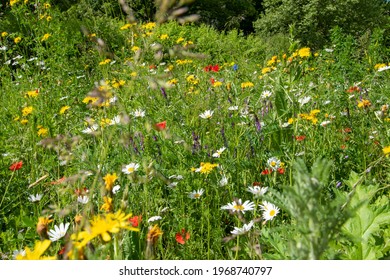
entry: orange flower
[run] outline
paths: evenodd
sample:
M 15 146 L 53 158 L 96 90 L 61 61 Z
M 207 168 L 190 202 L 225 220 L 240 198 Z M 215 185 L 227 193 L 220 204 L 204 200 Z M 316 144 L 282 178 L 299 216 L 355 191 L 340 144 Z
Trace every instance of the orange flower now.
M 23 164 L 23 161 L 18 161 L 20 162 L 17 162 L 13 164 L 9 167 L 9 170 L 14 171 L 21 169 Z
M 188 239 L 189 241 L 190 235 L 190 233 L 185 231 L 185 229 L 182 229 L 181 232 L 176 233 L 176 236 L 175 237 L 177 242 L 181 244 L 185 244 Z
M 300 136 L 295 136 L 296 141 L 302 141 L 307 137 L 303 135 L 302 135 Z

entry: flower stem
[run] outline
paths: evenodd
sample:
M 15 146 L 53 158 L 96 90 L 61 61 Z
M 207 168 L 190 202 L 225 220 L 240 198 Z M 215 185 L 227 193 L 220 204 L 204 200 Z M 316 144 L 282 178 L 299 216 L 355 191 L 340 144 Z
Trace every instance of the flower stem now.
M 14 176 L 15 171 L 13 171 L 9 181 L 4 192 L 4 194 L 2 198 L 0 204 L 0 208 L 2 204 L 6 195 L 11 182 Z

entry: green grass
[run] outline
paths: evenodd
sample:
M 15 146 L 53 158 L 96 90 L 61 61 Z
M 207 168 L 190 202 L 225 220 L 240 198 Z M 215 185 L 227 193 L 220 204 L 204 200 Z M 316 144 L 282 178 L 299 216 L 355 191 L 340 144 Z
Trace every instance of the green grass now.
M 351 38 L 343 41 L 342 34 L 335 33 L 333 50 L 309 50 L 306 57 L 304 46 L 283 50 L 282 46 L 269 47 L 267 38 L 244 37 L 237 32 L 222 34 L 205 26 L 180 25 L 174 21 L 150 28 L 141 22 L 124 30 L 125 21 L 102 15 L 82 21 L 75 15 L 42 5 L 32 12 L 29 5 L 16 3 L 0 22 L 1 65 L 0 178 L 0 251 L 4 259 L 12 259 L 13 250 L 33 249 L 36 242 L 47 239 L 46 231 L 61 223 L 69 223 L 67 234 L 41 252 L 45 256 L 54 256 L 58 258 L 125 259 L 389 259 L 389 200 L 390 70 L 378 71 L 378 67 L 390 66 L 384 51 L 379 53 L 374 36 L 365 54 Z M 254 209 L 242 213 L 232 212 L 220 208 L 238 200 L 254 202 Z M 119 211 L 139 217 L 139 224 L 132 227 L 129 221 L 109 221 L 112 214 Z M 273 202 L 280 210 L 272 220 L 264 220 L 263 201 Z M 256 197 L 247 190 L 249 186 L 269 187 L 262 197 Z M 232 231 L 252 221 L 254 225 L 245 234 L 232 237 Z M 50 216 L 51 221 L 45 228 L 37 230 L 38 218 Z M 139 163 L 139 168 L 130 175 L 121 170 L 130 163 Z M 184 245 L 176 240 L 182 229 L 190 234 Z M 108 187 L 103 177 L 115 173 L 117 180 Z M 43 194 L 41 201 L 32 202 L 27 198 L 36 194 Z M 82 194 L 90 198 L 86 205 L 76 201 Z M 204 190 L 198 199 L 189 198 L 189 193 Z M 24 162 L 20 169 L 13 171 L 9 167 L 16 162 Z M 208 120 L 199 116 L 207 110 L 214 111 Z M 205 71 L 208 65 L 218 65 L 218 71 Z M 135 110 L 144 110 L 145 117 L 135 117 Z M 87 236 L 92 238 L 88 244 L 77 244 Z M 115 194 L 108 189 L 119 184 L 120 190 Z M 167 126 L 161 130 L 155 126 L 164 120 Z M 280 161 L 271 167 L 269 159 L 274 157 Z M 212 156 L 223 147 L 227 148 L 218 157 Z M 153 216 L 161 216 L 159 220 L 147 222 Z M 205 172 L 204 163 L 214 164 Z M 359 203 L 357 197 L 366 197 L 366 202 Z M 41 40 L 45 34 L 51 34 L 46 40 Z M 109 197 L 113 205 L 105 203 Z M 225 177 L 228 183 L 220 184 Z M 64 247 L 65 253 L 58 253 Z

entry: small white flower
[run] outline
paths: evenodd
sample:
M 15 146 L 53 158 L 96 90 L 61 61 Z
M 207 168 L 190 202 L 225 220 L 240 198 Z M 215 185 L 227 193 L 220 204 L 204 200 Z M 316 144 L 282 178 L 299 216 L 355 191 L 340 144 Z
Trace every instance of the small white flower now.
M 228 184 L 228 180 L 227 177 L 223 176 L 221 180 L 219 181 L 219 185 L 222 187 L 227 185 Z
M 271 220 L 279 213 L 280 209 L 276 206 L 273 204 L 266 201 L 265 200 L 261 206 L 260 204 L 260 207 L 263 211 L 263 215 L 262 215 L 264 220 L 266 221 Z
M 255 222 L 251 221 L 247 224 L 244 224 L 242 228 L 234 227 L 234 230 L 230 232 L 234 235 L 242 235 L 250 231 L 251 228 L 253 227 L 254 223 Z
M 181 175 L 172 175 L 167 178 L 172 179 L 182 180 L 183 178 L 183 176 Z
M 148 219 L 148 223 L 149 223 L 160 220 L 163 218 L 160 216 L 153 216 Z
M 213 113 L 214 112 L 210 110 L 206 110 L 205 112 L 200 114 L 199 116 L 204 119 L 210 119 L 212 117 Z
M 323 121 L 320 125 L 324 127 L 331 123 L 331 121 L 327 120 L 329 121 Z
M 115 185 L 112 189 L 112 193 L 115 194 L 118 192 L 119 192 L 120 188 L 121 188 L 120 185 Z
M 138 170 L 138 169 L 140 165 L 136 163 L 131 163 L 127 165 L 122 169 L 122 172 L 126 174 L 130 174 Z
M 380 72 L 385 71 L 390 69 L 390 66 L 385 66 L 380 68 L 376 71 Z
M 118 114 L 118 116 L 116 116 L 112 119 L 110 121 L 110 125 L 120 124 L 121 122 L 121 118 Z
M 178 184 L 178 182 L 172 182 L 168 184 L 167 187 L 171 188 L 175 188 Z
M 264 195 L 267 192 L 268 188 L 268 187 L 250 186 L 249 186 L 247 190 L 247 191 L 252 193 L 255 197 L 259 197 Z
M 118 100 L 119 99 L 115 96 L 109 99 L 109 103 L 112 104 L 116 103 Z
M 7 49 L 7 47 L 5 46 L 1 46 L 0 49 L 2 51 L 6 51 Z
M 308 103 L 311 99 L 311 97 L 309 96 L 304 96 L 306 97 L 299 98 L 298 101 L 300 104 L 302 106 Z
M 331 103 L 331 101 L 329 100 L 327 100 L 323 102 L 323 105 L 327 105 Z
M 226 150 L 226 147 L 223 147 L 219 149 L 216 151 L 217 152 L 213 154 L 212 157 L 219 158 L 222 153 L 222 152 Z
M 200 190 L 194 191 L 188 194 L 188 197 L 192 199 L 199 199 L 204 192 L 204 190 L 202 189 L 198 189 Z
M 261 97 L 261 98 L 265 99 L 271 97 L 272 96 L 272 92 L 268 90 L 266 90 L 262 92 Z
M 89 200 L 88 196 L 78 196 L 77 201 L 82 204 L 87 204 Z
M 240 212 L 245 213 L 245 211 L 249 211 L 254 209 L 254 203 L 248 200 L 243 203 L 241 199 L 239 199 L 237 203 L 237 201 L 233 201 L 233 202 L 221 207 L 221 209 L 226 210 L 230 210 L 233 212 Z
M 238 110 L 238 106 L 232 106 L 227 109 L 230 111 L 234 111 Z
M 40 201 L 43 196 L 43 194 L 37 194 L 34 196 L 35 195 L 30 195 L 28 199 L 30 202 L 36 202 Z
M 272 170 L 276 171 L 279 168 L 281 163 L 279 159 L 275 157 L 272 157 L 267 160 L 268 167 L 269 166 Z
M 141 109 L 138 109 L 136 110 L 131 114 L 135 117 L 140 118 L 141 118 L 145 116 L 145 111 Z
M 282 128 L 286 128 L 286 127 L 290 126 L 290 123 L 288 122 L 286 122 L 281 125 Z
M 48 232 L 49 238 L 52 242 L 56 241 L 60 239 L 65 236 L 66 233 L 68 229 L 70 224 L 68 223 L 65 224 L 65 226 L 62 222 L 59 226 L 59 228 L 56 224 L 53 231 L 53 229 Z
M 83 130 L 82 129 L 82 133 L 88 134 L 92 134 L 100 127 L 96 124 L 93 124 L 93 125 Z
M 331 53 L 335 50 L 329 48 L 325 48 L 324 50 L 329 53 Z

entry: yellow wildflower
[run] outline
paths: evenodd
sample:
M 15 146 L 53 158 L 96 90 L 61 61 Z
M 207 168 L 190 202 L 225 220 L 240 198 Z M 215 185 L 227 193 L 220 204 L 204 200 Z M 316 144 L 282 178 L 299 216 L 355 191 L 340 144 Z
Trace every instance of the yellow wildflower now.
M 40 127 L 37 132 L 37 135 L 40 136 L 46 136 L 48 133 L 48 129 L 44 128 L 45 127 Z
M 31 114 L 33 110 L 33 107 L 31 106 L 27 106 L 29 107 L 24 107 L 22 110 L 22 116 L 27 116 Z
M 383 150 L 384 155 L 389 156 L 390 152 L 390 146 L 386 146 L 388 147 L 384 147 Z
M 310 55 L 310 48 L 306 47 L 307 48 L 302 48 L 298 50 L 298 55 L 302 58 L 309 57 Z
M 269 67 L 266 67 L 262 69 L 262 73 L 263 75 L 272 71 L 273 70 Z
M 67 110 L 68 111 L 70 108 L 70 106 L 66 105 L 62 107 L 61 108 L 59 112 L 61 114 L 65 114 Z
M 369 100 L 363 99 L 360 101 L 358 101 L 358 107 L 361 108 L 366 108 L 370 106 L 371 106 L 371 102 Z
M 23 119 L 19 122 L 23 125 L 24 125 L 28 123 L 28 120 L 27 119 Z
M 14 43 L 17 44 L 21 41 L 21 37 L 17 37 L 14 39 Z
M 54 220 L 49 219 L 49 217 L 39 217 L 38 222 L 36 228 L 36 230 L 40 237 L 45 238 L 47 237 L 48 224 L 52 222 Z
M 203 174 L 209 174 L 214 168 L 218 166 L 218 164 L 214 164 L 207 162 L 206 163 L 202 162 L 201 163 L 199 168 L 191 168 L 191 171 L 199 172 Z
M 105 182 L 105 187 L 107 191 L 111 192 L 115 182 L 118 178 L 116 174 L 117 173 L 112 173 L 114 174 L 108 174 L 104 177 L 103 178 Z
M 105 60 L 100 62 L 99 65 L 105 65 L 111 62 L 111 59 L 105 59 Z
M 51 35 L 52 34 L 47 33 L 45 34 L 44 35 L 41 39 L 42 42 L 47 40 Z
M 28 91 L 25 95 L 25 97 L 33 97 L 33 98 L 37 97 L 39 93 L 38 90 L 33 90 L 35 91 Z
M 105 211 L 107 212 L 111 212 L 113 210 L 112 199 L 112 198 L 105 196 L 103 197 L 104 203 L 101 207 L 100 209 Z
M 1 35 L 3 37 L 5 37 L 9 34 L 6 32 L 2 32 Z
M 241 87 L 242 89 L 247 88 L 255 87 L 253 86 L 255 85 L 251 82 L 243 82 L 242 84 L 241 82 Z
M 165 40 L 169 38 L 169 35 L 167 34 L 163 34 L 159 37 L 161 40 Z
M 134 46 L 130 49 L 134 52 L 136 52 L 140 50 L 140 47 L 136 46 Z
M 16 260 L 55 260 L 57 256 L 49 257 L 42 257 L 42 255 L 47 249 L 50 245 L 51 241 L 47 239 L 46 239 L 42 241 L 36 241 L 34 248 L 35 249 L 31 251 L 27 246 L 25 249 L 25 255 L 19 254 L 16 256 Z

